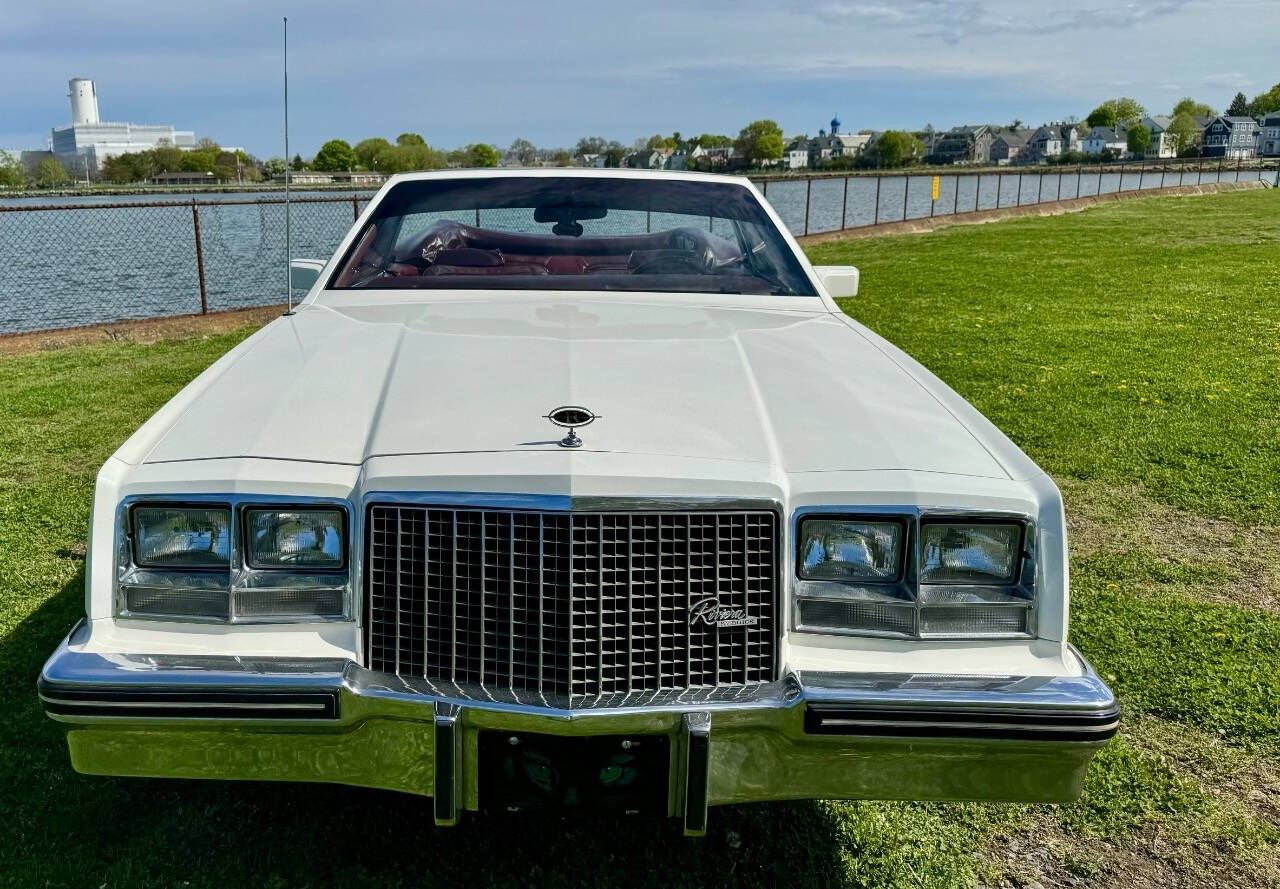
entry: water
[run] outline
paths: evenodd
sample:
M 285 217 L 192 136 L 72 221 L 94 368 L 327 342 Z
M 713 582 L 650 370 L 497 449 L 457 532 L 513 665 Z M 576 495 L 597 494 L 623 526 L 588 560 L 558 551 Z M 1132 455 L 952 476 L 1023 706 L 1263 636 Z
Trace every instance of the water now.
M 97 209 L 57 209 L 0 214 L 0 333 L 62 328 L 124 319 L 236 309 L 285 302 L 284 215 L 279 194 L 197 195 L 206 298 L 202 308 L 191 196 L 176 194 L 12 199 L 0 201 L 0 206 L 119 205 Z M 1217 167 L 1194 170 L 1108 172 L 1098 168 L 939 174 L 939 199 L 932 201 L 932 175 L 853 176 L 807 180 L 770 180 L 765 194 L 791 231 L 798 235 L 806 232 L 806 191 L 809 234 L 882 223 L 1149 188 L 1219 182 Z M 291 213 L 293 256 L 321 258 L 330 256 L 371 193 L 299 193 Z M 1239 171 L 1239 181 L 1277 176 L 1274 169 Z M 1235 168 L 1222 170 L 1221 182 L 1237 181 Z

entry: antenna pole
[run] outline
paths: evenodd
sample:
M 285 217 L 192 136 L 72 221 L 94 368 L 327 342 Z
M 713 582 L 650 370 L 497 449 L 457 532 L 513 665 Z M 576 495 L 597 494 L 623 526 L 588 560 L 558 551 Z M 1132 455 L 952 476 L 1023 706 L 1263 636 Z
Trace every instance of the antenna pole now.
M 289 152 L 288 125 L 288 87 L 287 64 L 287 16 L 283 17 L 284 78 L 284 115 L 285 183 L 285 230 L 286 252 L 286 286 L 288 298 L 288 307 L 286 315 L 293 315 L 291 276 L 291 233 L 290 190 L 291 162 Z

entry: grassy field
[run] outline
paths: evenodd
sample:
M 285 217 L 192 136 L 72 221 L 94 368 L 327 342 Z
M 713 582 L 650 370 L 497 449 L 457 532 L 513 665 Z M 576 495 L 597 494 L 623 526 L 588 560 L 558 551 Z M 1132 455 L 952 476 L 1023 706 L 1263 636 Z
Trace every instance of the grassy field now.
M 1092 768 L 1082 801 L 1063 807 L 818 802 L 715 809 L 705 841 L 685 841 L 674 824 L 490 822 L 437 831 L 426 800 L 321 786 L 203 784 L 79 777 L 70 770 L 59 730 L 40 711 L 33 684 L 42 661 L 82 611 L 84 539 L 94 472 L 131 429 L 248 330 L 149 345 L 122 342 L 0 359 L 0 689 L 0 884 L 37 886 L 418 885 L 604 884 L 862 886 L 1028 885 L 1273 886 L 1280 882 L 1280 194 L 1268 190 L 1198 198 L 1159 198 L 1105 206 L 1074 215 L 949 229 L 934 234 L 822 244 L 811 251 L 816 262 L 852 262 L 863 268 L 863 293 L 844 308 L 916 356 L 994 420 L 1061 482 L 1073 533 L 1073 637 L 1122 698 L 1125 728 Z

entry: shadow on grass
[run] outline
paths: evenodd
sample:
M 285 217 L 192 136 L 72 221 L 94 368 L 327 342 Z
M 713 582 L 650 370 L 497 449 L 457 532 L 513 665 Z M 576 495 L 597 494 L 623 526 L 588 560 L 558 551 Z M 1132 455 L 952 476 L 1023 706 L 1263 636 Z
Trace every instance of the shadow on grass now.
M 7 742 L 0 754 L 0 812 L 0 865 L 9 880 L 44 885 L 283 885 L 376 884 L 380 886 L 451 884 L 544 885 L 593 884 L 736 885 L 793 881 L 801 885 L 833 885 L 843 881 L 838 828 L 828 810 L 816 802 L 713 808 L 709 835 L 702 840 L 686 839 L 675 820 L 592 819 L 588 820 L 470 818 L 457 828 L 435 828 L 428 798 L 327 785 L 194 782 L 80 776 L 71 770 L 60 729 L 42 714 L 33 684 L 44 661 L 82 611 L 83 571 L 0 642 L 4 710 L 11 716 L 0 731 Z

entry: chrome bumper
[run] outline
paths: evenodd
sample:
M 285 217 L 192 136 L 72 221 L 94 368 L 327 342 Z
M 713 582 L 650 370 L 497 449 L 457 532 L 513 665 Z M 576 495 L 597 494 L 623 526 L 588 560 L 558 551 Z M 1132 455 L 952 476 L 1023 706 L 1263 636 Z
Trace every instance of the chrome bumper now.
M 478 734 L 492 731 L 568 736 L 663 735 L 670 741 L 668 812 L 683 818 L 689 834 L 705 830 L 707 805 L 807 798 L 969 800 L 1057 802 L 1077 797 L 1091 756 L 1116 732 L 1118 712 L 1114 696 L 1083 659 L 1081 677 L 968 677 L 897 674 L 793 673 L 781 680 L 725 698 L 722 690 L 627 701 L 626 705 L 562 710 L 501 698 L 478 688 L 439 689 L 367 670 L 347 660 L 208 657 L 105 656 L 74 651 L 81 624 L 47 661 L 37 685 L 48 716 L 65 724 L 73 767 L 86 774 L 197 778 L 322 781 L 403 791 L 434 797 L 436 821 L 454 824 L 463 809 L 479 809 Z

